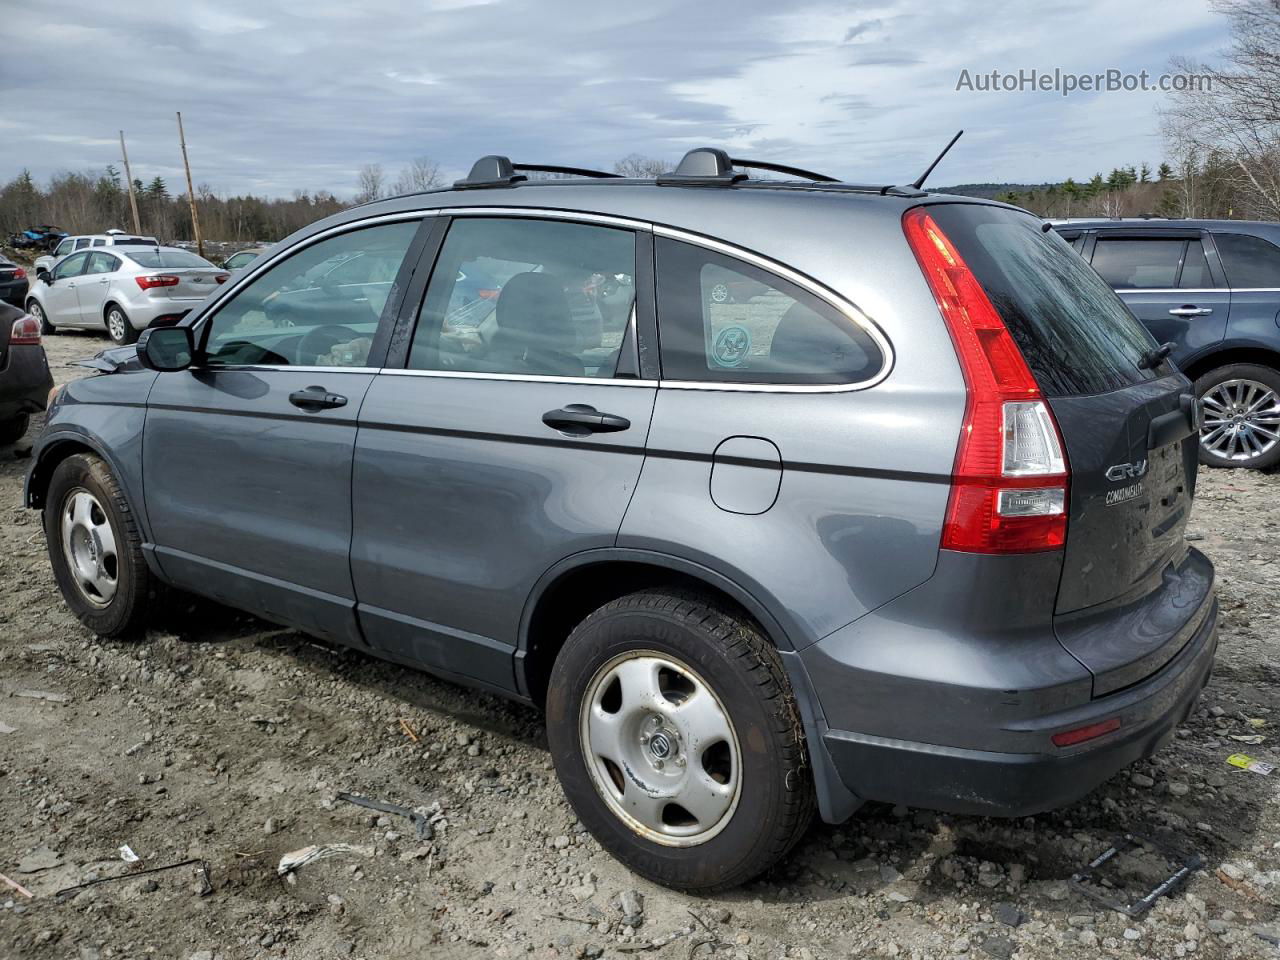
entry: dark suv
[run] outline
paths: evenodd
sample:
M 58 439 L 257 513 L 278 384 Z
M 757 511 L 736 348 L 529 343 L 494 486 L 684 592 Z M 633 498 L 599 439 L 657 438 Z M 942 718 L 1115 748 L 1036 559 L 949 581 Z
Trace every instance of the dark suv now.
M 574 810 L 602 844 L 642 875 L 680 888 L 710 890 L 743 882 L 783 855 L 805 830 L 813 808 L 838 823 L 868 799 L 979 814 L 1022 815 L 1070 802 L 1170 738 L 1209 677 L 1217 638 L 1212 564 L 1184 540 L 1196 477 L 1197 404 L 1187 382 L 1104 282 L 1037 218 L 1015 208 L 901 187 L 750 179 L 722 151 L 698 149 L 656 182 L 600 175 L 531 182 L 507 158 L 485 158 L 453 189 L 394 198 L 344 211 L 279 243 L 175 327 L 151 329 L 56 394 L 28 476 L 27 504 L 41 509 L 53 571 L 70 609 L 100 635 L 138 631 L 160 586 L 190 590 L 324 638 L 545 707 L 552 759 Z M 332 265 L 359 259 L 359 277 L 334 279 Z
M 1160 343 L 1173 343 L 1172 359 L 1193 382 L 1205 408 L 1200 454 L 1202 463 L 1223 467 L 1268 467 L 1280 462 L 1280 224 L 1224 220 L 1114 220 L 1060 221 L 1054 227 L 1101 274 Z

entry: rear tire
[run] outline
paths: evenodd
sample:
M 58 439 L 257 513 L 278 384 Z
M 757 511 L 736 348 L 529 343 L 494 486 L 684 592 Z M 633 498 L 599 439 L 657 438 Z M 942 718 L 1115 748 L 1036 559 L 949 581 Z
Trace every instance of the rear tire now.
M 0 422 L 0 447 L 13 444 L 20 440 L 26 434 L 29 424 L 29 415 L 23 414 L 12 419 Z
M 70 610 L 80 622 L 101 637 L 124 637 L 140 633 L 145 625 L 147 609 L 157 589 L 141 551 L 142 539 L 135 516 L 115 476 L 104 461 L 86 453 L 66 458 L 54 469 L 46 495 L 42 520 L 54 576 Z
M 106 311 L 105 318 L 108 334 L 115 343 L 122 345 L 127 345 L 133 343 L 138 339 L 139 333 L 132 325 L 124 311 L 118 305 L 110 304 Z
M 1205 405 L 1205 426 L 1201 432 L 1199 452 L 1200 462 L 1211 467 L 1261 469 L 1280 463 L 1280 371 L 1256 364 L 1231 364 L 1210 371 L 1196 381 L 1195 392 Z
M 796 844 L 813 818 L 814 794 L 799 714 L 778 653 L 752 623 L 698 594 L 674 589 L 655 589 L 618 598 L 590 614 L 570 635 L 553 666 L 547 701 L 547 732 L 554 764 L 570 804 L 589 831 L 615 857 L 638 874 L 664 886 L 703 893 L 739 886 L 769 868 Z

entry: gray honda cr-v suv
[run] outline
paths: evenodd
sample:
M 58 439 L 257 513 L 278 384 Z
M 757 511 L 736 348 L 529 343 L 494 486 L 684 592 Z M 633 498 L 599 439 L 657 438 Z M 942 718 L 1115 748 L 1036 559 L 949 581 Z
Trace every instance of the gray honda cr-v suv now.
M 1018 208 L 896 187 L 750 179 L 721 151 L 698 150 L 656 182 L 596 176 L 530 181 L 505 158 L 485 158 L 455 188 L 366 204 L 311 226 L 278 245 L 173 329 L 156 329 L 95 361 L 105 373 L 70 383 L 55 397 L 28 476 L 27 504 L 42 509 L 51 562 L 68 605 L 89 629 L 109 637 L 138 629 L 161 586 L 196 592 L 303 631 L 545 707 L 552 758 L 573 808 L 601 843 L 637 872 L 675 888 L 710 890 L 744 882 L 788 851 L 816 809 L 836 823 L 869 799 L 975 814 L 1024 815 L 1070 802 L 1169 739 L 1208 679 L 1216 643 L 1212 565 L 1183 538 L 1195 484 L 1198 408 L 1188 386 L 1114 293 L 1058 236 Z

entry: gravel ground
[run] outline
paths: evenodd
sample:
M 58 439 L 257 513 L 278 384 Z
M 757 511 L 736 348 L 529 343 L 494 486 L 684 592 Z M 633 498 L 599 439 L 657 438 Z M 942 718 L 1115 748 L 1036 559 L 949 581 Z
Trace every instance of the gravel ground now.
M 139 644 L 97 641 L 68 616 L 51 576 L 38 518 L 19 505 L 26 462 L 6 448 L 0 461 L 0 871 L 30 889 L 33 900 L 0 887 L 0 958 L 156 957 L 201 960 L 252 958 L 548 957 L 915 958 L 1280 957 L 1280 772 L 1265 777 L 1225 763 L 1235 751 L 1280 763 L 1275 540 L 1280 521 L 1280 475 L 1204 472 L 1191 534 L 1218 564 L 1224 610 L 1218 668 L 1197 712 L 1159 756 L 1120 774 L 1084 801 L 1066 810 L 1013 822 L 870 806 L 840 828 L 815 823 L 798 849 L 769 875 L 739 891 L 709 899 L 674 894 L 632 877 L 580 829 L 555 782 L 538 713 L 212 606 L 192 605 Z M 1207 859 L 1186 888 L 1137 921 L 1099 907 L 1070 888 L 1066 880 L 1125 829 L 1160 835 Z M 59 380 L 82 373 L 63 364 L 105 345 L 93 335 L 67 333 L 47 341 Z M 405 817 L 364 810 L 337 797 L 344 791 L 423 809 L 425 837 Z M 281 855 L 312 844 L 346 844 L 337 854 L 278 877 Z M 1117 876 L 1135 887 L 1160 864 L 1136 855 Z M 193 865 L 132 876 L 189 859 L 207 861 L 210 891 Z M 94 879 L 108 880 L 59 901 L 54 891 Z M 142 860 L 126 864 L 118 849 L 126 843 Z

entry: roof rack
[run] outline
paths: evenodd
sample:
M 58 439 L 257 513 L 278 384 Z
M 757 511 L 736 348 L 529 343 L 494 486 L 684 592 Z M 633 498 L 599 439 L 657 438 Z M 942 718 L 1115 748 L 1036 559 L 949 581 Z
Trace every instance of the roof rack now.
M 763 170 L 790 175 L 816 182 L 827 183 L 839 182 L 833 177 L 796 167 L 764 161 L 757 161 L 730 157 L 725 151 L 715 148 L 697 148 L 687 152 L 678 165 L 675 171 L 659 175 L 656 179 L 659 185 L 729 185 L 748 178 L 745 174 L 733 168 L 746 168 Z
M 518 171 L 559 174 L 592 178 L 619 178 L 619 174 L 582 168 L 556 165 L 513 163 L 508 157 L 499 155 L 488 155 L 476 161 L 467 177 L 454 183 L 454 189 L 471 189 L 507 186 L 529 179 Z

